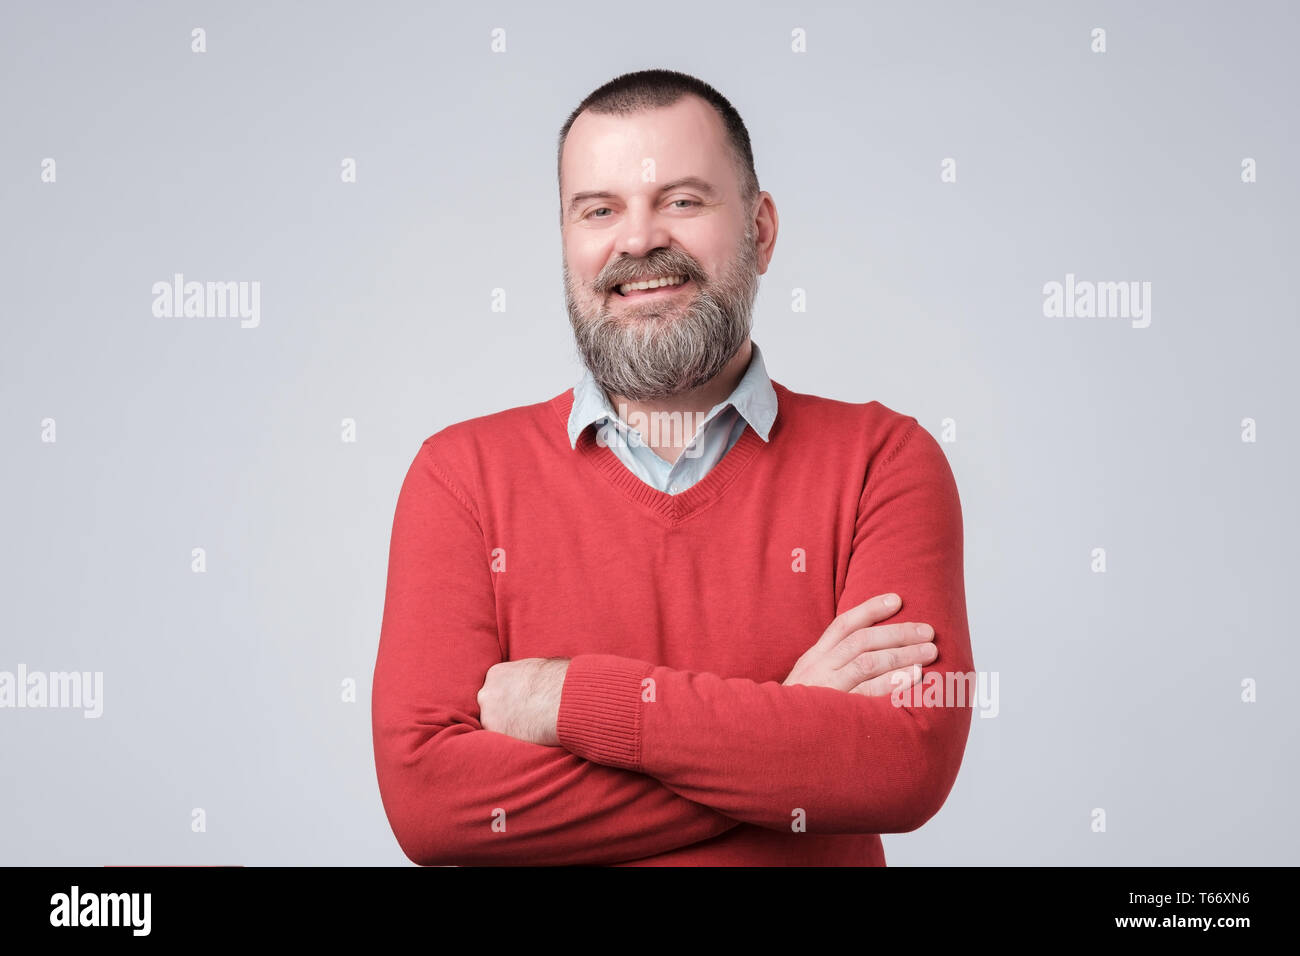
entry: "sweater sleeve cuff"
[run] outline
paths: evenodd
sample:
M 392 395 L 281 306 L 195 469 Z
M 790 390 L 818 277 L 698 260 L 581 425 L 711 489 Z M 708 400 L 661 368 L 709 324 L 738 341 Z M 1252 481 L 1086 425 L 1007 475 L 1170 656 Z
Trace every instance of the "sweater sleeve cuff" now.
M 562 746 L 579 757 L 604 765 L 639 771 L 641 755 L 641 706 L 642 682 L 653 670 L 653 664 L 616 655 L 591 653 L 577 655 L 570 659 L 562 689 L 557 722 L 557 735 Z

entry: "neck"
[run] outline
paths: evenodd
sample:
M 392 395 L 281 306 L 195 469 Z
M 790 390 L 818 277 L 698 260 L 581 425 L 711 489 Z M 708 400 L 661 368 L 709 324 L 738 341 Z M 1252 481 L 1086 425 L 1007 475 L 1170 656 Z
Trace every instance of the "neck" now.
M 699 424 L 712 408 L 726 399 L 734 390 L 747 369 L 752 356 L 752 344 L 747 337 L 741 346 L 720 372 L 707 382 L 693 389 L 660 399 L 645 401 L 632 401 L 619 394 L 607 395 L 615 411 L 627 423 L 638 430 L 655 453 L 668 462 L 675 463 L 698 431 Z M 657 420 L 658 427 L 645 428 L 645 424 Z

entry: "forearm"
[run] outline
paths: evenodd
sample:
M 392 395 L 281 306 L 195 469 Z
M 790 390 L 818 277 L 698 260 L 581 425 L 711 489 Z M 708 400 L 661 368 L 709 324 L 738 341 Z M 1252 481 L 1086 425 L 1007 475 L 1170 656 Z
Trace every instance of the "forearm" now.
M 755 825 L 786 831 L 799 818 L 810 833 L 902 833 L 920 826 L 938 810 L 955 780 L 969 725 L 970 707 L 895 707 L 888 697 L 868 697 L 822 687 L 793 686 L 677 670 L 609 655 L 583 655 L 571 661 L 558 730 L 562 742 L 571 752 L 602 764 L 648 773 L 678 794 Z M 655 701 L 641 701 L 641 681 L 647 677 L 655 681 Z
M 609 864 L 651 856 L 717 836 L 738 825 L 738 821 L 671 791 L 650 776 L 589 762 L 563 749 L 528 743 L 474 726 L 473 720 L 427 725 L 383 703 L 395 698 L 380 687 L 376 695 L 376 764 L 382 801 L 397 841 L 410 860 L 423 865 Z

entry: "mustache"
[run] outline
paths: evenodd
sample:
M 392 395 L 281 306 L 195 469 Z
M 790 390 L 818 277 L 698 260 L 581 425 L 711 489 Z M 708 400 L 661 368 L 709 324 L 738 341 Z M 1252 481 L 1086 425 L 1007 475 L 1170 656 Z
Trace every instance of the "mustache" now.
M 641 263 L 633 264 L 623 263 L 610 270 L 604 278 L 598 280 L 597 285 L 601 290 L 610 290 L 624 283 L 636 281 L 643 275 L 683 275 L 699 283 L 703 277 L 701 272 L 693 262 L 660 259 L 658 260 L 647 260 Z

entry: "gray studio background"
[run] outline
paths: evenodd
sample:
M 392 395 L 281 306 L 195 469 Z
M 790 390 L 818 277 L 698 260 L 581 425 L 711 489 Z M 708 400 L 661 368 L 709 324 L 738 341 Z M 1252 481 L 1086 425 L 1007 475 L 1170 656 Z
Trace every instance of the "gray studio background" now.
M 944 445 L 964 503 L 968 613 L 977 668 L 999 673 L 999 716 L 974 720 L 962 772 L 942 812 L 918 832 L 883 837 L 890 864 L 1292 864 L 1297 862 L 1297 454 L 1297 13 L 1285 3 L 550 4 L 211 3 L 5 5 L 0 13 L 0 669 L 103 671 L 103 717 L 67 710 L 0 709 L 0 862 L 12 864 L 407 864 L 383 816 L 372 760 L 369 699 L 395 496 L 421 441 L 447 423 L 556 395 L 580 375 L 564 309 L 554 161 L 555 133 L 582 96 L 619 73 L 658 65 L 695 73 L 730 97 L 751 130 L 760 182 L 777 202 L 781 232 L 756 305 L 754 334 L 776 381 L 853 402 L 879 400 L 939 433 L 954 418 L 958 439 Z M 1081 279 L 1151 282 L 1151 322 L 1044 317 L 1042 285 L 1070 273 Z M 151 285 L 180 271 L 187 279 L 261 282 L 260 322 L 153 316 Z M 357 159 L 357 183 L 339 181 L 344 157 Z M 190 571 L 193 547 L 206 548 L 207 573 Z M 191 53 L 192 28 L 206 29 L 207 53 Z M 341 419 L 356 419 L 356 443 L 340 441 Z M 946 157 L 957 159 L 957 183 L 939 181 Z M 1107 52 L 1091 52 L 1093 27 L 1107 30 Z M 808 312 L 790 311 L 793 289 L 807 290 Z M 492 289 L 507 290 L 508 312 L 491 311 Z M 506 53 L 490 52 L 492 29 L 505 29 Z M 1093 548 L 1106 548 L 1107 572 L 1091 571 Z M 807 30 L 807 53 L 791 52 L 793 30 Z M 1241 182 L 1245 157 L 1256 159 L 1258 182 Z M 41 182 L 43 159 L 56 159 L 57 182 Z M 1242 419 L 1257 421 L 1257 442 L 1242 442 Z M 57 443 L 40 440 L 45 418 L 57 421 Z M 206 833 L 190 830 L 194 807 L 206 811 Z M 1092 809 L 1106 809 L 1106 832 L 1092 832 Z M 1244 679 L 1257 681 L 1257 702 L 1241 701 Z

